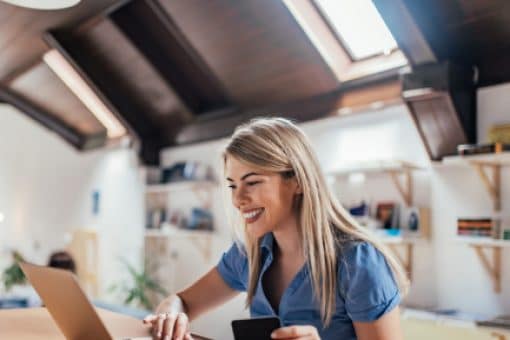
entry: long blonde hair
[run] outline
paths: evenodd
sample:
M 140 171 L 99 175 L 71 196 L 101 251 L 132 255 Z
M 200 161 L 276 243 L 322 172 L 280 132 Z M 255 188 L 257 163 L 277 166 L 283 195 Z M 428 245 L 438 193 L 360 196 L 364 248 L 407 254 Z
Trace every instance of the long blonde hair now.
M 302 190 L 298 222 L 303 251 L 311 274 L 314 296 L 319 302 L 322 322 L 326 327 L 330 322 L 335 310 L 337 286 L 337 256 L 343 245 L 356 240 L 369 242 L 383 254 L 389 264 L 402 296 L 407 293 L 409 282 L 404 270 L 388 249 L 366 230 L 359 225 L 341 205 L 328 188 L 316 156 L 306 135 L 290 120 L 283 118 L 258 118 L 237 127 L 223 153 L 224 166 L 228 155 L 259 169 L 284 174 L 292 173 Z M 247 291 L 247 305 L 251 304 L 255 293 L 260 271 L 260 239 L 251 239 L 247 234 L 245 226 L 241 223 L 236 223 L 237 234 L 243 238 L 249 266 L 249 281 Z

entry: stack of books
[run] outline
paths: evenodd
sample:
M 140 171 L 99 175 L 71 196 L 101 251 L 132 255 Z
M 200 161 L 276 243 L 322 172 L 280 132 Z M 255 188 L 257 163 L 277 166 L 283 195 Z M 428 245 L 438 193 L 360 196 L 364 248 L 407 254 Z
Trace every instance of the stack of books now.
M 457 150 L 459 155 L 474 155 L 478 154 L 497 153 L 505 152 L 506 151 L 510 151 L 510 144 L 498 143 L 491 143 L 489 144 L 462 144 L 457 146 Z
M 459 218 L 457 221 L 457 234 L 460 236 L 472 236 L 493 237 L 495 234 L 497 228 L 496 221 L 489 218 L 472 219 L 470 218 Z

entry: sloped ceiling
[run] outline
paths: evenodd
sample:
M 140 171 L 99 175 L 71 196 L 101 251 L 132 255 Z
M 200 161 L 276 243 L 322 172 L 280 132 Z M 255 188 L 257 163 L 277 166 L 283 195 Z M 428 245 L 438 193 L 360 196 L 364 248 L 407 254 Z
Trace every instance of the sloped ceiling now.
M 329 115 L 347 102 L 374 101 L 398 95 L 397 69 L 366 79 L 341 84 L 282 1 L 266 0 L 144 0 L 120 1 L 88 0 L 73 8 L 57 11 L 34 11 L 0 3 L 0 100 L 10 102 L 47 127 L 56 131 L 77 148 L 82 150 L 103 145 L 106 141 L 104 129 L 95 118 L 41 61 L 41 55 L 52 47 L 62 52 L 141 143 L 141 156 L 146 163 L 157 164 L 160 149 L 178 143 L 190 143 L 228 135 L 237 123 L 256 115 L 272 113 L 306 120 Z M 395 0 L 391 2 L 373 0 L 411 63 L 415 65 L 423 62 L 449 60 L 479 67 L 480 86 L 510 81 L 510 70 L 505 61 L 510 55 L 510 3 L 502 0 L 433 0 L 427 1 Z M 367 84 L 376 89 L 351 96 L 348 92 L 366 88 Z

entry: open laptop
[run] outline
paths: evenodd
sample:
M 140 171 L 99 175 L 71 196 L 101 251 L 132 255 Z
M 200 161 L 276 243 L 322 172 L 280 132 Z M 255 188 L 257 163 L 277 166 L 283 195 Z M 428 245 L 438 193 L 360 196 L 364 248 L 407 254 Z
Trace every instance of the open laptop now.
M 129 336 L 113 337 L 102 321 L 94 308 L 81 288 L 75 275 L 71 271 L 31 264 L 23 261 L 20 266 L 30 282 L 41 298 L 50 314 L 66 338 L 71 340 L 86 339 L 104 340 L 123 339 L 153 339 L 149 335 L 149 330 L 142 326 L 141 320 L 132 320 L 140 323 L 140 328 L 136 328 L 135 334 L 127 334 Z M 193 338 L 199 340 L 211 340 L 192 333 Z

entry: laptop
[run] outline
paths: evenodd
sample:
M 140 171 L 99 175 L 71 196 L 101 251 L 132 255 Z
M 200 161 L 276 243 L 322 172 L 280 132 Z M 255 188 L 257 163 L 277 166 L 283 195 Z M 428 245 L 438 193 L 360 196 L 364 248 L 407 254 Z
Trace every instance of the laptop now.
M 21 261 L 20 266 L 27 278 L 39 295 L 48 311 L 66 338 L 71 340 L 88 339 L 102 340 L 127 339 L 151 340 L 152 338 L 149 333 L 149 329 L 144 327 L 141 320 L 132 319 L 135 322 L 139 322 L 141 327 L 125 327 L 131 329 L 136 334 L 127 334 L 127 336 L 113 336 L 102 321 L 94 308 L 81 288 L 75 275 L 71 272 L 66 270 L 36 265 Z M 199 340 L 211 340 L 192 333 L 193 338 Z

